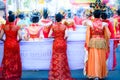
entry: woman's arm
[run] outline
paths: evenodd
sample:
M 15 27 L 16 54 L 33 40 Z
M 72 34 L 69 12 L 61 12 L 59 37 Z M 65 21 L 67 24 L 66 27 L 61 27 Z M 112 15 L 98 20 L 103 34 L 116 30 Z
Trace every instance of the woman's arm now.
M 21 29 L 19 29 L 18 32 L 18 36 L 19 40 L 18 41 L 20 42 L 22 40 Z
M 29 40 L 29 34 L 26 28 L 25 31 L 24 39 L 27 41 Z
M 4 42 L 3 36 L 4 34 L 4 30 L 2 29 L 0 33 L 0 40 Z
M 68 37 L 68 28 L 67 30 L 66 28 L 65 33 L 64 39 L 67 39 Z

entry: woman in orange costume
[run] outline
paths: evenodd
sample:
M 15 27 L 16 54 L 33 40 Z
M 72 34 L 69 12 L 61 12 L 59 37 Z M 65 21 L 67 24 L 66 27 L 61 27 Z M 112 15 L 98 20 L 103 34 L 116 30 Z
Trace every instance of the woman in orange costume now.
M 86 35 L 85 48 L 86 50 L 85 63 L 86 61 L 84 71 L 86 75 L 90 78 L 95 78 L 95 80 L 99 80 L 99 78 L 105 78 L 107 75 L 108 70 L 107 72 L 106 59 L 106 52 L 108 52 L 109 46 L 110 31 L 109 30 L 107 26 L 107 23 L 102 22 L 100 18 L 101 11 L 100 10 L 96 10 L 95 9 L 94 14 L 95 19 L 93 21 L 89 21 L 87 24 L 87 30 Z
M 25 39 L 27 41 L 40 41 L 43 37 L 43 33 L 42 35 L 43 31 L 42 33 L 42 27 L 38 24 L 39 20 L 39 16 L 35 14 L 33 14 L 32 21 L 34 23 L 30 24 L 30 26 L 26 28 Z
M 2 30 L 0 34 L 0 40 L 4 41 L 4 54 L 2 62 L 2 68 L 3 68 L 2 72 L 2 76 L 4 80 L 20 80 L 22 71 L 22 65 L 20 55 L 20 48 L 19 41 L 21 40 L 20 29 L 18 26 L 17 27 L 14 21 L 15 21 L 15 15 L 13 14 L 9 14 L 8 19 L 9 22 L 2 26 Z M 5 33 L 6 37 L 5 42 L 4 39 L 2 38 Z M 18 41 L 18 37 L 19 35 L 19 39 Z
M 67 55 L 66 51 L 67 49 L 67 45 L 66 41 L 67 37 L 66 27 L 65 25 L 61 23 L 62 19 L 62 15 L 60 13 L 56 14 L 56 18 L 55 16 L 57 22 L 52 26 L 50 33 L 51 36 L 53 31 L 54 37 L 52 52 L 52 57 L 50 67 L 49 76 L 49 80 L 72 80 L 70 72 L 70 69 L 68 63 Z

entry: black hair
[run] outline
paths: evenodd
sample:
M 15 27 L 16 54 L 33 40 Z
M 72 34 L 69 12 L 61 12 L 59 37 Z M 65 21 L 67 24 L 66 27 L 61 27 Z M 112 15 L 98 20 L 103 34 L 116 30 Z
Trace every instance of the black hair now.
M 63 18 L 62 14 L 59 13 L 55 15 L 55 18 L 57 22 L 60 22 Z
M 101 15 L 102 20 L 103 19 L 107 19 L 107 15 L 108 16 L 106 12 L 102 12 Z
M 13 13 L 12 11 L 7 12 L 9 13 L 8 20 L 10 22 L 14 22 L 14 21 L 16 17 Z
M 23 13 L 21 13 L 17 16 L 21 19 L 25 19 L 23 18 L 25 17 Z
M 96 18 L 100 18 L 101 14 L 101 10 L 95 10 L 93 13 L 94 17 Z
M 13 11 L 9 11 L 8 13 L 9 15 L 13 14 Z
M 31 19 L 32 22 L 34 23 L 38 23 L 39 21 L 39 16 L 35 15 L 33 15 Z
M 118 16 L 120 16 L 120 7 L 117 11 Z

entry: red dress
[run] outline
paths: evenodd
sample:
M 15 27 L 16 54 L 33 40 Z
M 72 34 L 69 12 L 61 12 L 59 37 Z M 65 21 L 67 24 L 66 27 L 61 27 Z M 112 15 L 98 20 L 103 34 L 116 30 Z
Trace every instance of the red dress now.
M 34 23 L 30 24 L 31 25 L 27 28 L 26 29 L 28 34 L 30 38 L 35 39 L 36 38 L 37 40 L 40 36 L 40 32 L 41 32 L 43 28 L 37 23 Z M 31 34 L 31 32 L 32 32 L 32 33 Z M 34 34 L 33 35 L 33 33 L 34 33 Z
M 111 37 L 109 38 L 113 39 L 114 37 L 114 31 L 112 23 L 111 24 L 110 20 L 101 20 L 104 22 L 108 23 L 108 27 L 111 33 Z
M 44 38 L 48 38 L 48 34 L 49 34 L 52 23 L 53 22 L 49 19 L 41 19 L 40 21 L 40 25 L 43 26 L 43 32 Z
M 74 19 L 76 25 L 82 25 L 82 20 L 83 22 L 82 18 L 79 18 L 78 16 L 75 16 Z
M 66 52 L 67 48 L 66 40 L 64 38 L 66 28 L 62 23 L 60 24 L 56 24 L 58 23 L 54 24 L 52 28 L 54 36 L 53 46 L 52 51 L 52 56 L 50 69 L 49 76 L 49 80 L 71 80 L 72 79 L 71 76 L 69 67 L 68 62 L 67 56 Z
M 22 69 L 21 63 L 20 52 L 20 48 L 19 43 L 17 39 L 17 35 L 19 28 L 15 25 L 14 21 L 13 23 L 9 23 L 4 26 L 3 27 L 4 33 L 5 31 L 6 39 L 4 43 L 4 54 L 2 64 L 3 72 L 2 70 L 2 75 L 5 80 L 20 80 Z
M 64 20 L 63 24 L 65 24 L 67 26 L 68 30 L 71 29 L 74 31 L 76 30 L 74 19 L 69 18 L 65 20 Z

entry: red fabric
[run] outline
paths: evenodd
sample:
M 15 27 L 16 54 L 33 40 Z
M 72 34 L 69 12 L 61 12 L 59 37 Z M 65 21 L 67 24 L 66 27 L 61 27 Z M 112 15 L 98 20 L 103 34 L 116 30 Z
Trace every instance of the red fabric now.
M 75 16 L 74 19 L 76 25 L 82 25 L 82 20 L 83 22 L 82 18 L 79 18 L 78 16 Z
M 111 33 L 111 37 L 109 38 L 113 39 L 115 36 L 114 35 L 114 31 L 112 23 L 108 20 L 104 20 L 102 21 L 108 23 L 108 27 Z
M 119 16 L 117 20 L 118 22 L 118 23 L 116 27 L 116 31 L 119 32 L 119 36 L 120 34 L 120 18 Z
M 34 23 L 29 25 L 34 27 L 37 26 L 41 26 L 37 23 Z
M 43 31 L 44 38 L 48 38 L 48 35 L 50 31 L 51 25 L 46 25 L 48 26 L 44 26 Z M 49 19 L 44 19 L 40 21 L 44 24 L 47 24 L 51 22 L 51 20 Z
M 41 30 L 43 29 L 41 28 L 40 28 L 36 34 L 32 34 L 30 33 L 28 28 L 26 28 L 27 31 L 30 36 L 30 38 L 34 38 L 32 39 L 37 38 L 39 38 Z M 33 28 L 38 27 L 39 27 L 41 26 L 37 23 L 34 23 L 29 25 L 33 27 Z
M 48 38 L 49 33 L 50 31 L 50 27 L 44 27 L 43 32 L 44 38 Z
M 2 75 L 2 67 L 0 67 L 0 78 Z
M 103 36 L 104 35 L 104 31 L 102 29 L 102 23 L 100 19 L 95 19 L 93 22 L 93 28 L 91 28 L 91 33 L 89 34 L 94 35 L 98 35 Z
M 117 64 L 116 57 L 116 50 L 118 42 L 119 41 L 114 41 L 113 52 L 113 70 L 115 68 Z M 110 36 L 111 39 L 115 38 L 114 31 L 112 23 L 108 20 L 104 20 L 102 21 L 108 23 L 108 27 L 111 33 L 111 38 Z M 109 56 L 109 52 L 107 52 L 107 59 Z
M 66 28 L 64 28 L 66 27 L 62 24 L 57 25 L 59 24 L 55 24 L 53 28 L 54 38 L 55 39 L 53 43 L 52 56 L 50 69 L 49 76 L 49 80 L 71 80 L 72 79 L 71 76 L 69 67 L 68 62 L 67 56 L 66 52 L 67 48 L 66 40 L 64 38 Z
M 19 27 L 18 29 L 18 27 L 14 25 L 14 21 L 13 23 L 6 24 L 3 29 L 4 29 L 5 35 L 6 35 L 6 39 L 4 43 L 4 54 L 2 63 L 2 67 L 3 69 L 2 74 L 3 78 L 7 79 L 6 80 L 10 79 L 11 80 L 16 80 L 11 78 L 17 78 L 17 80 L 20 80 L 18 78 L 22 77 L 21 76 L 22 66 L 21 65 L 20 50 L 19 42 L 17 40 L 17 35 Z
M 41 22 L 46 23 L 48 23 L 52 21 L 49 19 L 44 19 L 42 20 L 41 21 Z
M 68 29 L 73 29 L 74 32 L 76 29 L 75 25 L 74 20 L 70 20 L 69 22 L 69 18 L 67 22 L 67 19 L 64 24 L 66 25 Z
M 113 46 L 114 50 L 113 61 L 113 70 L 116 66 L 117 64 L 116 57 L 116 53 L 115 55 L 116 51 L 116 47 L 117 49 L 119 42 L 120 44 L 120 40 L 115 40 L 114 43 L 114 48 Z M 115 26 L 117 34 L 116 33 L 115 38 L 119 38 L 118 39 L 120 38 L 120 16 L 115 16 L 114 18 L 118 20 L 116 21 L 118 21 L 116 26 Z

